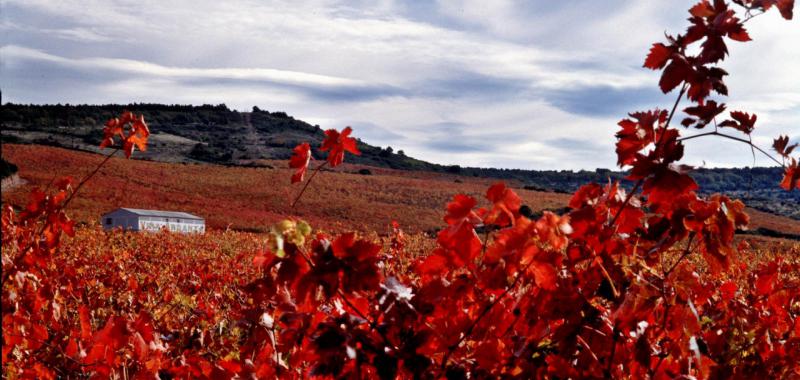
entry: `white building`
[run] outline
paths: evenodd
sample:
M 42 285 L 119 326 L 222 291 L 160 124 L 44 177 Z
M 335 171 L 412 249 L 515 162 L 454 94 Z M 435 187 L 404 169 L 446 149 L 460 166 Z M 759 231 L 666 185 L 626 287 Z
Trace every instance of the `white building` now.
M 203 218 L 189 213 L 181 212 L 154 210 L 149 210 L 126 208 L 119 208 L 103 215 L 101 221 L 103 228 L 107 230 L 114 228 L 120 227 L 127 230 L 140 231 L 158 231 L 165 227 L 174 232 L 199 233 L 205 233 L 205 222 Z

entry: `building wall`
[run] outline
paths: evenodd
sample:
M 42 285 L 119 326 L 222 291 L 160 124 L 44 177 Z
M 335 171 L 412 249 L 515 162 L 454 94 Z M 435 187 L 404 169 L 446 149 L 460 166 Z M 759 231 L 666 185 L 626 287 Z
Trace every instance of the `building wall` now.
M 128 230 L 138 230 L 138 219 L 136 215 L 123 211 L 117 211 L 104 215 L 101 219 L 101 224 L 103 228 L 107 230 L 115 228 L 122 228 Z M 112 220 L 110 224 L 108 223 L 109 219 Z
M 101 223 L 104 229 L 122 228 L 126 230 L 141 231 L 158 231 L 165 227 L 171 231 L 175 232 L 192 233 L 205 233 L 205 225 L 204 220 L 176 218 L 171 218 L 147 216 L 141 216 L 126 212 L 112 212 L 101 217 Z M 111 223 L 107 223 L 110 217 Z

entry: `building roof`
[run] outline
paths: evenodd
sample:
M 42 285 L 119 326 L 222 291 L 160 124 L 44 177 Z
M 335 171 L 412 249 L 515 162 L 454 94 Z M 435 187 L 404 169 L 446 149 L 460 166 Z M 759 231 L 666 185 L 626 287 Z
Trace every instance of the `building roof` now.
M 189 213 L 183 212 L 172 211 L 152 210 L 141 209 L 127 208 L 120 208 L 106 214 L 109 214 L 115 211 L 122 210 L 141 216 L 167 217 L 168 218 L 178 218 L 189 219 L 204 220 L 203 218 Z

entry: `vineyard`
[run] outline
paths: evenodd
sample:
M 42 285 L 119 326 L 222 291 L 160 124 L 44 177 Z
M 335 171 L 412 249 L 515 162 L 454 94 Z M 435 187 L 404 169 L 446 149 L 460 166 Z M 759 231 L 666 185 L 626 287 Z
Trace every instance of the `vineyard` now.
M 262 231 L 291 214 L 303 218 L 319 228 L 341 231 L 353 229 L 385 232 L 389 223 L 396 219 L 409 233 L 438 229 L 441 219 L 440 207 L 456 192 L 479 196 L 492 182 L 485 180 L 424 172 L 414 172 L 344 164 L 332 170 L 319 173 L 320 184 L 311 188 L 294 210 L 290 206 L 295 191 L 287 179 L 291 175 L 285 161 L 269 162 L 274 168 L 239 168 L 222 166 L 169 164 L 112 158 L 98 174 L 92 185 L 74 202 L 69 211 L 74 220 L 85 222 L 96 222 L 99 215 L 118 207 L 179 209 L 203 215 L 212 227 Z M 4 202 L 24 204 L 32 187 L 45 188 L 53 178 L 53 173 L 73 173 L 76 177 L 91 171 L 102 159 L 96 155 L 43 146 L 6 144 L 3 150 L 3 157 L 19 164 L 28 184 L 3 193 Z M 525 202 L 535 209 L 564 207 L 569 195 L 519 190 Z M 370 169 L 371 175 L 357 175 L 358 169 Z M 774 221 L 780 223 L 786 218 L 774 217 Z M 127 193 L 136 193 L 137 197 L 127 197 Z M 327 201 L 336 198 L 335 204 Z M 368 202 L 371 207 L 361 207 Z
M 482 194 L 494 181 L 484 179 L 427 172 L 415 172 L 345 164 L 319 174 L 320 185 L 312 187 L 293 211 L 290 205 L 295 190 L 286 179 L 292 174 L 285 162 L 275 161 L 268 162 L 275 168 L 242 168 L 207 165 L 186 165 L 127 160 L 115 157 L 110 160 L 67 210 L 71 218 L 80 223 L 98 223 L 99 215 L 119 207 L 156 208 L 193 212 L 204 217 L 211 228 L 263 232 L 271 225 L 291 215 L 304 219 L 317 228 L 332 232 L 360 231 L 364 233 L 375 232 L 385 235 L 391 221 L 397 221 L 407 233 L 413 234 L 436 231 L 441 227 L 442 208 L 455 193 L 466 194 L 479 200 L 485 208 L 490 202 L 482 200 Z M 52 182 L 54 173 L 69 173 L 76 177 L 89 173 L 102 159 L 97 155 L 44 146 L 4 144 L 3 157 L 20 165 L 26 184 L 3 192 L 3 203 L 22 205 L 26 203 L 32 188 L 45 188 Z M 569 201 L 569 194 L 527 190 L 512 182 L 507 183 L 533 211 L 564 209 Z M 792 219 L 747 208 L 750 219 L 748 231 L 756 231 L 761 228 L 800 236 L 800 223 Z M 371 175 L 358 175 L 360 169 L 370 170 Z M 338 201 L 334 203 L 326 201 L 334 198 Z
M 776 11 L 791 20 L 793 1 L 702 1 L 690 9 L 689 29 L 652 46 L 643 67 L 661 71 L 660 90 L 677 96 L 666 108 L 633 113 L 619 122 L 616 149 L 619 167 L 629 169 L 630 192 L 616 182 L 588 183 L 570 196 L 516 190 L 513 185 L 422 173 L 379 172 L 366 177 L 344 162 L 360 153 L 350 128 L 327 130 L 316 158 L 309 143 L 299 144 L 280 170 L 171 165 L 127 160 L 138 151 L 146 150 L 150 132 L 144 117 L 127 110 L 106 123 L 101 136 L 105 157 L 50 148 L 7 145 L 2 152 L 30 183 L 3 194 L 2 229 L 3 378 L 19 378 L 380 378 L 439 379 L 508 378 L 577 379 L 581 378 L 700 379 L 800 378 L 800 246 L 794 241 L 736 236 L 756 224 L 791 233 L 797 223 L 757 213 L 721 193 L 704 197 L 680 160 L 694 138 L 728 139 L 747 144 L 783 167 L 784 178 L 774 185 L 788 191 L 800 191 L 800 175 L 794 143 L 784 136 L 775 138 L 770 151 L 751 143 L 758 117 L 710 98 L 728 95 L 723 78 L 729 74 L 716 65 L 727 56 L 727 43 L 751 40 L 744 24 L 760 13 Z M 204 235 L 104 232 L 93 222 L 101 212 L 121 204 L 138 208 L 156 204 L 210 215 L 212 230 Z M 425 233 L 438 218 L 435 236 Z

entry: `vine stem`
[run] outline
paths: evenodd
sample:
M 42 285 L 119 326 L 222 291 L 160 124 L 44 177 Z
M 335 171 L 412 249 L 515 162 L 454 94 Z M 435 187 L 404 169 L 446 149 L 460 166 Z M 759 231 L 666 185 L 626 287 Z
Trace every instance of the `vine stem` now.
M 320 166 L 318 166 L 306 182 L 298 195 L 294 200 L 291 205 L 291 207 L 293 210 L 313 179 L 320 170 L 328 164 L 328 161 L 324 161 Z
M 752 148 L 757 150 L 776 163 L 780 166 L 785 168 L 785 164 L 779 161 L 774 157 L 767 152 L 750 141 L 745 139 L 715 131 L 711 131 L 681 138 L 677 140 L 681 142 L 693 139 L 698 138 L 709 136 L 717 136 L 725 138 L 744 143 L 748 145 Z
M 687 243 L 687 246 L 684 252 L 672 266 L 667 270 L 663 274 L 663 279 L 666 280 L 669 275 L 676 269 L 683 259 L 693 252 L 693 249 L 691 249 L 692 244 L 696 234 L 695 232 L 692 232 Z
M 656 151 L 662 143 L 667 130 L 674 116 L 678 106 L 687 89 L 686 83 L 684 83 L 674 103 L 665 123 L 661 134 L 655 144 Z M 627 195 L 623 203 L 617 211 L 611 221 L 609 225 L 613 227 L 618 220 L 622 213 L 638 190 L 643 185 L 644 179 L 639 179 Z M 613 337 L 613 342 L 611 352 L 607 365 L 606 372 L 606 376 L 610 376 L 616 349 L 617 337 L 616 327 L 612 329 Z M 613 284 L 609 275 L 608 279 L 613 289 Z M 608 277 L 608 274 L 602 266 L 601 267 Z M 684 255 L 681 259 L 686 256 Z
M 70 195 L 64 203 L 62 207 L 64 210 L 73 198 L 86 182 L 94 176 L 121 148 L 118 147 L 105 157 L 103 161 L 87 176 L 83 178 L 71 193 Z
M 605 373 L 606 378 L 612 378 L 611 372 L 613 365 L 616 351 L 618 336 L 618 332 L 616 326 L 613 326 L 612 331 L 612 344 L 610 356 L 609 356 Z

